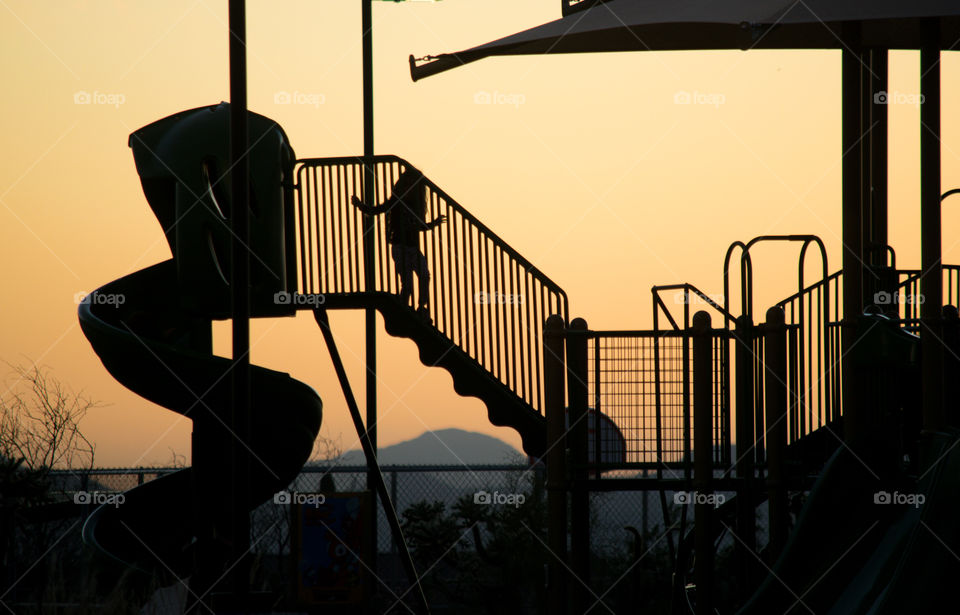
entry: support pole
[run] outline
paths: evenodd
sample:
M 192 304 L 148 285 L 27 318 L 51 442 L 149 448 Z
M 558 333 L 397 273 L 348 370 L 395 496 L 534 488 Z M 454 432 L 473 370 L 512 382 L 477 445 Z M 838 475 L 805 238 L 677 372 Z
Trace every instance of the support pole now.
M 943 339 L 945 350 L 943 357 L 945 374 L 960 374 L 960 315 L 956 306 L 950 305 L 944 305 L 941 313 L 942 317 Z M 960 399 L 960 380 L 955 377 L 944 378 L 944 398 L 952 400 Z M 960 427 L 960 410 L 954 402 L 945 407 L 945 423 L 952 427 Z
M 566 435 L 564 400 L 564 322 L 561 316 L 554 314 L 549 317 L 544 325 L 543 348 L 544 399 L 547 427 L 546 476 L 548 524 L 548 549 L 546 565 L 547 612 L 553 615 L 564 615 L 568 608 L 567 539 L 566 455 Z
M 375 193 L 374 132 L 372 45 L 372 0 L 362 0 L 362 55 L 363 121 L 363 200 L 368 203 L 376 203 Z M 365 309 L 365 371 L 366 377 L 365 396 L 367 433 L 369 437 L 374 458 L 377 454 L 377 380 L 376 309 L 369 307 Z M 375 242 L 374 222 L 372 216 L 363 216 L 364 289 L 367 293 L 374 291 L 375 279 Z M 370 566 L 376 572 L 378 547 L 377 524 L 377 514 L 371 516 L 370 536 L 375 551 Z M 377 495 L 373 487 L 375 480 L 373 468 L 368 466 L 367 487 L 373 499 L 373 510 L 377 510 L 376 501 Z
M 841 357 L 850 357 L 850 351 L 856 344 L 856 322 L 862 311 L 863 286 L 862 205 L 862 133 L 863 117 L 861 104 L 863 69 L 859 56 L 860 40 L 859 25 L 849 24 L 844 32 L 846 40 L 844 48 L 841 52 L 842 128 L 842 257 L 843 279 L 841 343 Z M 842 359 L 841 371 L 842 385 L 842 406 L 845 438 L 849 444 L 858 439 L 859 418 L 855 381 L 853 369 L 848 367 L 849 359 Z
M 869 51 L 870 85 L 869 99 L 871 106 L 869 148 L 869 192 L 870 212 L 869 243 L 871 244 L 870 263 L 876 267 L 884 267 L 888 258 L 884 247 L 888 242 L 888 137 L 889 117 L 888 50 L 884 48 L 876 48 Z
M 402 548 L 401 562 L 411 587 L 398 598 L 398 603 L 410 591 L 414 592 L 416 601 L 414 605 L 420 613 L 429 613 L 429 607 L 413 562 L 402 533 L 402 529 L 394 507 L 389 497 L 384 479 L 379 467 L 369 435 L 363 424 L 358 406 L 329 325 L 328 315 L 325 310 L 315 310 L 314 315 L 325 341 L 355 427 L 357 431 L 366 459 L 368 467 L 373 476 L 374 488 L 379 496 L 383 510 L 390 526 L 395 544 Z
M 862 140 L 856 148 L 861 158 L 861 234 L 863 267 L 862 298 L 863 305 L 874 305 L 876 293 L 883 291 L 888 292 L 894 289 L 888 288 L 891 276 L 881 271 L 887 259 L 885 247 L 887 242 L 886 220 L 887 216 L 886 199 L 887 109 L 890 101 L 887 89 L 887 49 L 870 48 L 859 54 L 861 66 L 860 95 L 862 126 Z
M 753 377 L 753 325 L 749 317 L 744 315 L 737 319 L 734 340 L 735 346 L 736 384 L 736 474 L 741 486 L 737 494 L 737 530 L 739 539 L 736 544 L 737 569 L 739 580 L 738 586 L 740 602 L 745 603 L 753 593 L 755 584 L 754 577 L 756 542 L 756 521 L 753 494 L 753 484 L 755 473 L 754 394 Z
M 588 463 L 600 464 L 599 451 L 595 450 L 593 459 L 588 459 L 589 448 L 587 370 L 587 322 L 581 318 L 576 318 L 570 324 L 567 345 L 567 373 L 570 425 L 567 441 L 571 451 L 572 471 L 571 516 L 571 568 L 578 581 L 571 584 L 573 592 L 573 613 L 585 613 L 589 608 L 590 557 L 589 494 L 586 483 L 589 473 L 599 476 L 598 470 L 587 471 Z M 594 409 L 594 428 L 599 431 L 599 409 Z
M 713 390 L 711 318 L 706 311 L 698 311 L 693 318 L 694 426 L 694 479 L 695 503 L 694 507 L 696 608 L 696 615 L 713 615 L 714 553 L 712 533 L 714 500 L 713 496 Z
M 766 322 L 764 326 L 765 404 L 767 455 L 768 463 L 767 485 L 768 489 L 770 539 L 768 549 L 771 563 L 777 559 L 786 543 L 789 530 L 789 512 L 786 487 L 785 464 L 787 441 L 787 399 L 786 382 L 787 376 L 785 319 L 783 309 L 773 306 L 766 312 Z
M 229 526 L 230 556 L 230 586 L 236 606 L 247 604 L 245 598 L 249 593 L 249 575 L 246 556 L 250 546 L 249 493 L 250 459 L 247 451 L 250 433 L 250 314 L 249 291 L 250 285 L 249 244 L 249 177 L 245 16 L 245 0 L 229 0 L 230 122 L 231 194 L 230 218 L 233 240 L 231 245 L 232 353 L 232 415 L 233 437 L 228 440 L 231 461 Z
M 941 114 L 940 103 L 941 75 L 938 25 L 936 19 L 925 24 L 927 43 L 920 49 L 921 79 L 921 267 L 920 289 L 923 302 L 920 307 L 922 325 L 921 330 L 922 393 L 923 427 L 927 432 L 941 429 L 944 425 L 942 324 L 940 314 L 942 303 L 941 222 L 941 165 L 940 132 Z

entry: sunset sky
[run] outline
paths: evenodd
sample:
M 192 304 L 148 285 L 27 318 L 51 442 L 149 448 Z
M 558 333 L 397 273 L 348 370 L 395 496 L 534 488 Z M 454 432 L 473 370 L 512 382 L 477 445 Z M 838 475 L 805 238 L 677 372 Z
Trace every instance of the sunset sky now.
M 560 17 L 558 0 L 445 0 L 436 4 L 375 2 L 374 27 L 376 152 L 405 157 L 567 291 L 573 316 L 583 316 L 593 328 L 650 328 L 650 286 L 687 281 L 716 296 L 722 292 L 722 258 L 729 243 L 762 234 L 814 233 L 826 242 L 832 271 L 840 268 L 840 56 L 838 51 L 662 52 L 487 59 L 413 84 L 406 57 L 461 50 Z M 109 377 L 79 329 L 74 296 L 171 256 L 160 228 L 143 196 L 127 142 L 128 133 L 174 112 L 229 99 L 226 1 L 207 0 L 155 2 L 0 0 L 0 80 L 3 84 L 0 166 L 0 257 L 4 265 L 0 359 L 12 364 L 48 366 L 57 378 L 103 403 L 82 424 L 97 447 L 97 466 L 169 464 L 172 450 L 189 458 L 190 421 L 135 396 Z M 362 153 L 360 2 L 339 1 L 248 2 L 249 107 L 282 124 L 299 158 Z M 445 370 L 421 366 L 412 341 L 388 337 L 380 326 L 380 441 L 383 446 L 435 428 L 456 427 L 489 433 L 520 447 L 514 431 L 489 425 L 482 402 L 458 397 Z M 919 264 L 919 54 L 910 50 L 891 53 L 890 239 L 902 268 Z M 317 388 L 325 404 L 322 435 L 348 450 L 359 446 L 319 331 L 308 313 L 297 318 L 254 321 L 252 362 L 289 373 Z M 960 107 L 960 60 L 952 53 L 943 55 L 943 190 L 960 187 L 960 121 L 951 111 Z M 796 248 L 761 248 L 754 254 L 758 311 L 795 290 Z M 362 393 L 362 313 L 334 313 L 331 320 L 358 392 Z M 944 206 L 944 261 L 960 264 L 960 197 Z M 217 352 L 228 352 L 229 321 L 214 325 Z M 677 105 L 677 93 L 690 93 L 704 104 Z M 486 93 L 504 104 L 478 104 Z

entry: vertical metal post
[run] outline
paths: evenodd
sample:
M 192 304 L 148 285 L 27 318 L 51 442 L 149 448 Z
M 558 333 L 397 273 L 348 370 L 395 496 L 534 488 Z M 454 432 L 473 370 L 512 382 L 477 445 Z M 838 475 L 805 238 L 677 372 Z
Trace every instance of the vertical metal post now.
M 395 507 L 397 500 L 397 484 L 398 472 L 394 469 L 391 473 L 391 480 L 390 493 L 391 501 Z M 396 540 L 391 541 L 391 552 L 395 555 L 397 554 L 399 547 Z
M 869 171 L 870 181 L 870 241 L 874 249 L 870 252 L 872 265 L 883 267 L 886 263 L 887 255 L 884 247 L 888 242 L 888 133 L 889 119 L 888 50 L 884 48 L 870 50 L 871 89 L 869 94 L 871 107 L 870 124 L 872 128 L 869 141 L 870 161 Z M 881 100 L 885 95 L 888 100 Z
M 846 45 L 841 51 L 842 161 L 842 217 L 843 317 L 841 335 L 842 357 L 850 357 L 850 351 L 856 344 L 856 321 L 862 311 L 862 287 L 863 261 L 861 216 L 862 212 L 862 158 L 860 154 L 863 117 L 861 101 L 862 90 L 861 83 L 863 68 L 857 51 L 860 47 L 859 25 L 849 24 L 845 30 Z M 856 441 L 859 421 L 854 371 L 845 364 L 841 366 L 842 388 L 842 402 L 845 438 L 849 442 Z
M 861 126 L 862 137 L 856 149 L 860 157 L 861 231 L 861 250 L 863 262 L 862 301 L 865 306 L 874 303 L 873 297 L 878 291 L 887 290 L 878 271 L 887 258 L 884 248 L 886 241 L 886 112 L 888 104 L 886 88 L 886 49 L 864 49 L 859 55 L 861 70 L 860 88 Z
M 249 249 L 249 179 L 246 48 L 245 29 L 245 0 L 229 0 L 230 119 L 230 144 L 232 201 L 230 211 L 232 236 L 231 252 L 232 380 L 232 414 L 233 438 L 230 438 L 231 470 L 229 534 L 232 547 L 231 560 L 231 587 L 238 606 L 244 603 L 243 597 L 249 593 L 249 575 L 246 569 L 246 554 L 250 546 L 250 524 L 248 508 L 249 456 L 247 452 L 250 433 L 250 331 L 249 327 L 250 311 L 249 292 L 250 284 Z
M 789 514 L 784 468 L 787 442 L 786 333 L 784 314 L 780 307 L 772 307 L 767 312 L 764 328 L 765 400 L 765 411 L 767 430 L 767 448 L 768 470 L 767 477 L 770 537 L 768 550 L 771 562 L 776 560 L 785 545 L 789 528 Z
M 587 322 L 581 318 L 576 318 L 570 324 L 566 348 L 567 354 L 567 378 L 570 422 L 567 442 L 571 450 L 572 474 L 571 515 L 571 569 L 579 581 L 571 584 L 573 591 L 573 611 L 577 613 L 586 612 L 590 605 L 587 589 L 590 577 L 589 491 L 586 484 L 588 476 L 587 464 L 600 464 L 599 449 L 595 448 L 594 460 L 588 459 L 588 424 L 589 418 L 587 380 Z M 599 433 L 599 420 L 598 409 L 594 409 L 594 427 Z M 599 476 L 599 471 L 593 470 L 594 475 Z
M 944 305 L 941 314 L 943 319 L 942 323 L 943 333 L 942 337 L 945 349 L 943 357 L 944 363 L 944 374 L 952 374 L 951 378 L 944 377 L 944 399 L 956 400 L 960 397 L 960 380 L 955 376 L 960 373 L 960 327 L 960 315 L 956 306 L 950 305 Z M 955 404 L 945 406 L 945 424 L 952 426 L 960 426 L 960 411 Z
M 940 429 L 944 424 L 942 322 L 940 316 L 942 301 L 941 224 L 941 161 L 940 138 L 941 113 L 940 104 L 941 75 L 938 21 L 931 20 L 925 25 L 926 43 L 920 50 L 921 80 L 921 266 L 920 290 L 923 301 L 921 308 L 921 348 L 923 425 L 926 432 Z
M 552 615 L 562 615 L 568 611 L 567 591 L 568 585 L 566 556 L 567 534 L 566 463 L 566 433 L 564 401 L 564 322 L 561 316 L 555 314 L 548 317 L 544 327 L 543 350 L 544 398 L 547 427 L 546 476 L 548 524 L 548 545 L 550 552 L 547 556 L 547 581 L 548 611 Z
M 738 587 L 741 601 L 745 602 L 753 592 L 754 587 L 753 572 L 755 559 L 752 554 L 756 549 L 756 522 L 753 498 L 754 464 L 755 454 L 753 365 L 753 324 L 745 314 L 737 319 L 734 339 L 735 347 L 736 395 L 736 474 L 741 486 L 737 495 L 737 528 L 739 540 L 737 546 Z
M 374 204 L 376 200 L 374 170 L 373 71 L 372 48 L 372 0 L 362 0 L 362 60 L 363 116 L 363 198 L 367 203 Z M 365 311 L 365 355 L 366 377 L 365 385 L 366 431 L 375 457 L 377 453 L 377 372 L 376 349 L 376 310 L 369 306 Z M 364 292 L 373 292 L 375 288 L 375 241 L 374 222 L 372 216 L 363 216 Z M 369 562 L 372 572 L 376 572 L 377 546 L 377 514 L 372 514 L 370 532 L 373 549 L 373 561 Z M 373 468 L 368 465 L 367 487 L 372 499 L 372 510 L 377 511 L 377 493 L 373 486 L 376 480 Z
M 693 318 L 693 328 L 694 447 L 695 535 L 695 557 L 696 615 L 713 615 L 714 554 L 711 528 L 714 507 L 712 495 L 713 451 L 713 385 L 711 319 L 706 311 L 698 311 Z

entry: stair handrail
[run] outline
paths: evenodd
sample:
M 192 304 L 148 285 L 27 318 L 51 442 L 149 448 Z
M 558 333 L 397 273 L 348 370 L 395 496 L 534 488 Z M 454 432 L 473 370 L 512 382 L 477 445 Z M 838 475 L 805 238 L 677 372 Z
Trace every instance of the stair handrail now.
M 430 179 L 424 176 L 428 221 L 444 215 L 447 223 L 421 235 L 430 273 L 430 318 L 437 331 L 536 411 L 542 414 L 542 365 L 540 337 L 544 320 L 554 312 L 569 322 L 568 297 L 561 287 Z M 368 288 L 363 259 L 363 214 L 349 202 L 356 195 L 369 205 L 376 206 L 385 201 L 400 172 L 419 169 L 397 155 L 377 155 L 373 163 L 375 195 L 363 195 L 364 157 L 354 156 L 298 159 L 295 172 L 297 201 L 295 225 L 300 258 L 299 285 L 302 294 L 341 295 L 361 300 L 365 294 L 399 295 L 396 272 L 387 241 L 383 216 L 375 216 L 371 238 L 374 242 L 373 288 Z

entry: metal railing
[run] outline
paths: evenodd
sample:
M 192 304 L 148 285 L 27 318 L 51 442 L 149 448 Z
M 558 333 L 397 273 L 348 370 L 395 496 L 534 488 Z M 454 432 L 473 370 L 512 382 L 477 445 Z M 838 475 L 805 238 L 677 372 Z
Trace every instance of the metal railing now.
M 700 307 L 704 309 L 711 308 L 721 316 L 728 327 L 736 319 L 716 299 L 705 293 L 695 286 L 688 283 L 667 285 L 657 285 L 651 288 L 653 303 L 653 326 L 656 331 L 660 330 L 659 320 L 661 312 L 674 330 L 688 329 L 691 325 L 691 306 Z M 673 300 L 674 306 L 682 306 L 682 317 L 678 318 L 672 312 L 669 306 L 669 301 L 665 302 L 661 296 L 665 293 L 673 293 Z
M 840 270 L 823 280 L 818 281 L 776 304 L 784 310 L 787 324 L 797 328 L 787 336 L 790 367 L 791 405 L 795 404 L 798 417 L 795 430 L 791 427 L 790 440 L 801 437 L 842 416 L 841 389 L 841 336 L 843 276 Z M 890 281 L 886 290 L 881 283 L 874 295 L 872 308 L 897 319 L 904 329 L 916 333 L 918 329 L 922 296 L 920 289 L 920 271 L 909 269 L 889 269 Z M 943 265 L 944 305 L 960 306 L 960 265 Z M 755 398 L 762 401 L 762 389 Z M 762 354 L 756 354 L 758 362 Z
M 623 467 L 682 469 L 691 452 L 692 364 L 689 331 L 693 305 L 717 312 L 727 328 L 736 321 L 718 301 L 688 283 L 653 287 L 654 331 L 632 331 L 588 332 L 589 394 L 591 407 L 607 415 L 616 425 L 624 442 L 625 455 Z M 834 272 L 776 304 L 784 311 L 786 361 L 782 384 L 786 394 L 786 444 L 791 444 L 841 417 L 841 370 L 842 272 Z M 764 368 L 764 335 L 766 324 L 741 321 L 724 336 L 714 335 L 714 463 L 721 467 L 729 465 L 732 368 L 732 353 L 741 343 L 751 374 L 742 380 L 748 389 L 744 411 L 750 412 L 756 443 L 753 459 L 761 466 L 766 463 L 765 379 L 772 377 Z M 917 328 L 921 300 L 918 270 L 892 270 L 891 290 L 879 302 L 907 329 Z M 944 295 L 946 304 L 960 306 L 960 266 L 944 265 Z M 605 450 L 618 445 L 598 430 L 591 432 L 591 450 Z M 672 304 L 683 308 L 672 314 Z M 660 328 L 661 318 L 666 319 L 665 329 Z
M 429 311 L 434 328 L 536 411 L 543 413 L 541 329 L 548 315 L 559 314 L 568 321 L 568 301 L 565 292 L 532 264 L 426 177 L 426 221 L 446 216 L 446 224 L 421 234 L 421 249 L 429 265 Z M 353 157 L 298 160 L 296 173 L 297 203 L 296 238 L 299 257 L 299 290 L 300 294 L 343 295 L 379 293 L 400 296 L 399 277 L 390 252 L 384 215 L 373 216 L 371 234 L 364 236 L 364 216 L 350 201 L 355 195 L 373 207 L 385 202 L 400 174 L 413 166 L 397 156 L 376 156 L 373 168 L 375 195 L 363 195 L 363 158 Z M 363 241 L 373 241 L 373 287 L 367 289 Z
M 787 343 L 792 412 L 799 418 L 790 430 L 790 441 L 794 440 L 838 418 L 841 414 L 840 340 L 842 312 L 841 308 L 842 274 L 838 271 L 776 304 L 784 310 L 786 324 L 790 327 Z M 757 354 L 758 363 L 763 355 Z M 762 393 L 755 399 L 762 400 Z
M 912 332 L 918 332 L 920 319 L 920 307 L 923 302 L 923 297 L 920 287 L 921 270 L 917 269 L 899 269 L 895 271 L 897 284 L 893 291 L 878 291 L 873 298 L 875 307 L 899 319 L 902 326 Z M 943 301 L 944 305 L 960 306 L 960 265 L 942 265 L 943 285 Z

